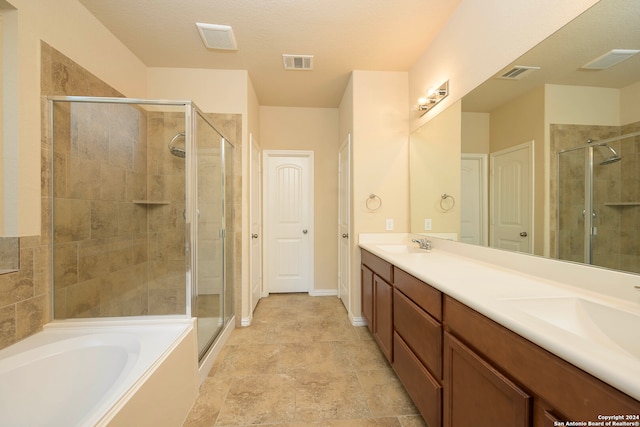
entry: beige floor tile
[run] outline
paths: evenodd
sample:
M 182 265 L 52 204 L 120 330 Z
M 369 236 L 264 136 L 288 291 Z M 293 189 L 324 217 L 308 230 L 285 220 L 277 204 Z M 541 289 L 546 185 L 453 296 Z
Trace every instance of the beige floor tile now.
M 233 380 L 217 419 L 215 426 L 235 426 L 255 424 L 268 424 L 289 422 L 294 420 L 296 403 L 295 396 L 295 380 L 287 375 L 273 374 L 271 375 L 260 375 L 243 377 Z
M 200 395 L 183 427 L 204 427 L 268 425 L 278 427 L 421 427 L 426 426 L 366 327 L 355 327 L 350 324 L 346 311 L 337 297 L 311 297 L 305 294 L 277 294 L 262 299 L 257 306 L 251 326 L 234 330 L 229 340 L 222 350 L 200 391 Z
M 300 421 L 313 422 L 328 420 L 337 420 L 366 418 L 371 416 L 364 393 L 357 380 L 357 376 L 353 371 L 343 373 L 307 373 L 295 375 L 296 379 L 296 396 L 295 419 Z
M 366 395 L 368 404 L 374 416 L 407 415 L 418 414 L 418 411 L 395 374 L 391 369 L 381 369 L 383 370 L 360 371 L 357 373 L 359 381 Z

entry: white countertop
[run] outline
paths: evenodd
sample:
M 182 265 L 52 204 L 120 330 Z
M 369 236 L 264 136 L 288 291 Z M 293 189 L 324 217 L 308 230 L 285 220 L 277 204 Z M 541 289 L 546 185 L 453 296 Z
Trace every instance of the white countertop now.
M 432 239 L 433 248 L 430 252 L 404 253 L 390 252 L 380 247 L 385 244 L 406 244 L 414 246 L 408 234 L 361 234 L 359 246 L 389 262 L 495 321 L 607 383 L 640 401 L 640 329 L 624 321 L 626 317 L 632 320 L 640 319 L 640 293 L 627 283 L 621 286 L 621 280 L 631 283 L 638 276 L 624 277 L 616 272 L 611 272 L 616 284 L 604 283 L 601 287 L 588 283 L 583 287 L 550 279 L 541 271 L 540 276 L 522 272 L 496 263 L 487 262 L 487 258 L 482 256 L 475 258 L 466 253 L 471 245 L 459 247 L 460 243 Z M 616 322 L 608 311 L 604 311 L 605 322 L 610 329 L 608 334 L 602 333 L 594 327 L 588 329 L 588 336 L 580 333 L 580 327 L 568 323 L 561 328 L 549 320 L 557 316 L 563 319 L 568 306 L 563 303 L 574 301 L 575 297 L 585 304 L 595 303 L 594 307 L 613 308 L 615 315 L 620 314 L 622 320 Z M 550 263 L 550 269 L 565 267 L 557 261 L 536 259 L 522 254 L 509 254 L 493 250 L 501 257 L 527 257 L 523 262 Z M 606 272 L 590 272 L 600 281 L 608 277 Z M 569 269 L 583 268 L 597 270 L 591 267 L 570 265 Z M 456 248 L 461 248 L 465 256 L 455 253 Z M 537 312 L 538 308 L 544 309 L 544 314 Z M 554 303 L 560 303 L 554 311 Z

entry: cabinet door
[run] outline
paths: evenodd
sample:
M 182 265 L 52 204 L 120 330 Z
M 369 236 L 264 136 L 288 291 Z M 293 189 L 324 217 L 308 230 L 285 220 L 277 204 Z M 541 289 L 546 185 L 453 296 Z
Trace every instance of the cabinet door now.
M 391 363 L 393 359 L 392 347 L 393 339 L 393 287 L 375 274 L 373 275 L 374 291 L 374 335 L 383 353 Z
M 373 284 L 373 273 L 370 269 L 363 265 L 361 267 L 361 310 L 369 331 L 373 333 L 374 329 L 373 318 L 374 303 Z
M 458 340 L 446 332 L 444 338 L 444 427 L 487 427 L 496 426 L 527 427 L 531 426 L 531 397 L 470 349 Z

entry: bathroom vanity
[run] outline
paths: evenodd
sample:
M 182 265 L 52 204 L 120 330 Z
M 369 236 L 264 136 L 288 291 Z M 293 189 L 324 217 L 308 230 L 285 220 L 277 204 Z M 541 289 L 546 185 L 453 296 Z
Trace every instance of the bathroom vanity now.
M 583 317 L 601 315 L 610 320 L 616 315 L 608 312 L 600 313 L 598 303 L 591 301 L 593 294 L 512 271 L 438 249 L 427 252 L 408 244 L 374 244 L 361 242 L 362 312 L 369 329 L 430 427 L 493 426 L 557 426 L 583 422 L 587 425 L 606 425 L 607 421 L 637 423 L 616 425 L 640 425 L 640 358 L 634 354 L 635 348 L 617 347 L 616 338 L 626 339 L 621 332 L 618 337 L 596 336 L 592 329 L 578 330 L 569 329 L 592 326 L 571 324 L 574 312 Z M 625 315 L 640 316 L 637 303 L 620 306 Z M 631 334 L 639 334 L 631 325 L 619 325 Z M 627 339 L 633 347 L 633 337 Z

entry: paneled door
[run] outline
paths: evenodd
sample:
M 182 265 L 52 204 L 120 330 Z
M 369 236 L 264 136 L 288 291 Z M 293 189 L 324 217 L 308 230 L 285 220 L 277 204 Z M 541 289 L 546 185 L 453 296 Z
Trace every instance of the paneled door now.
M 262 228 L 261 183 L 261 173 L 260 150 L 256 140 L 250 134 L 250 148 L 251 152 L 250 175 L 250 229 L 251 233 L 250 254 L 250 281 L 251 290 L 250 297 L 252 314 L 259 300 L 262 296 Z
M 265 288 L 268 293 L 309 292 L 313 287 L 313 151 L 286 151 L 264 150 L 264 187 L 263 196 L 265 200 L 265 225 L 264 229 L 265 239 L 264 265 L 265 269 Z
M 350 134 L 339 150 L 338 187 L 339 198 L 338 203 L 338 266 L 338 294 L 348 312 L 350 313 L 350 308 L 349 304 L 350 298 L 350 238 L 351 240 L 350 231 Z
M 533 253 L 533 200 L 533 154 L 534 140 L 506 149 L 491 154 L 491 239 L 490 246 L 513 251 Z

